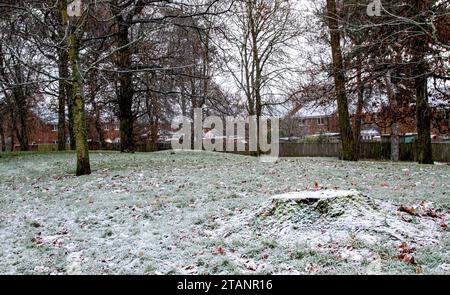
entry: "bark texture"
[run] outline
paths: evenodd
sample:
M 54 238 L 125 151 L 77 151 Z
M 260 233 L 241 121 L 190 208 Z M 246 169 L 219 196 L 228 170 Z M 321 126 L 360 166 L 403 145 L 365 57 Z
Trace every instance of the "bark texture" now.
M 418 138 L 416 143 L 417 153 L 417 161 L 421 164 L 433 164 L 431 134 L 431 115 L 428 100 L 428 90 L 427 86 L 428 82 L 428 65 L 426 60 L 426 56 L 428 48 L 427 38 L 423 32 L 422 35 L 416 37 L 413 46 L 415 68 L 414 75 L 415 79 L 416 101 L 416 119 Z M 416 1 L 415 6 L 415 12 L 418 17 L 417 21 L 420 23 L 425 23 L 425 18 L 423 14 L 426 9 L 428 4 L 427 1 Z
M 59 74 L 58 97 L 58 150 L 62 151 L 66 150 L 66 104 L 68 100 L 67 97 L 67 80 L 69 76 L 68 63 L 68 58 L 67 51 L 61 48 L 58 52 L 58 68 Z
M 351 126 L 348 108 L 348 101 L 346 93 L 344 68 L 340 42 L 341 40 L 338 25 L 336 6 L 336 0 L 327 0 L 327 12 L 331 42 L 333 65 L 333 74 L 335 82 L 336 93 L 338 109 L 339 123 L 342 146 L 342 159 L 349 161 L 356 161 L 358 158 L 355 142 Z
M 86 125 L 84 93 L 83 89 L 84 85 L 79 68 L 79 41 L 74 32 L 70 37 L 69 52 L 69 58 L 71 66 L 72 76 L 73 104 L 74 125 L 77 159 L 77 164 L 76 175 L 78 176 L 91 174 L 87 136 L 87 130 Z

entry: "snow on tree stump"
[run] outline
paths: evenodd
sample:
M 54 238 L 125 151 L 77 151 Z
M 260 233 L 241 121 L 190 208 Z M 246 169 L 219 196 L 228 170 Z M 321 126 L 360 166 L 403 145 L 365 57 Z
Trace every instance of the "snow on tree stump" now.
M 280 217 L 285 216 L 287 217 L 300 218 L 304 221 L 308 219 L 312 223 L 315 219 L 324 218 L 335 218 L 344 214 L 356 216 L 370 212 L 379 209 L 377 205 L 373 200 L 354 190 L 347 191 L 341 190 L 324 190 L 322 191 L 310 191 L 294 192 L 278 195 L 272 197 L 272 203 L 270 207 L 262 212 L 261 217 L 273 215 Z

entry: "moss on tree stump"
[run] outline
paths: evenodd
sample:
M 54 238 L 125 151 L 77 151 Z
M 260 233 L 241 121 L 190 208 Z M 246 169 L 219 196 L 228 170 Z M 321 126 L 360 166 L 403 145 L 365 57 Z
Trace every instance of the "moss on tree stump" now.
M 272 197 L 272 205 L 260 215 L 266 217 L 271 215 L 275 215 L 282 219 L 282 216 L 291 217 L 296 219 L 309 220 L 312 222 L 316 219 L 333 218 L 346 214 L 357 215 L 363 214 L 377 209 L 377 205 L 369 198 L 356 191 L 337 191 L 326 190 L 324 191 L 308 191 L 288 193 Z

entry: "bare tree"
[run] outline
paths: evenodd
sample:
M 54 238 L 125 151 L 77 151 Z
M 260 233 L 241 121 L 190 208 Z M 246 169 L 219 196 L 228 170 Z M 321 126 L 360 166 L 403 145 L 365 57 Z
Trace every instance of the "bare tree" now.
M 40 69 L 43 65 L 34 59 L 37 49 L 24 38 L 23 34 L 14 34 L 14 27 L 20 25 L 24 26 L 23 21 L 23 14 L 13 9 L 5 10 L 5 18 L 1 21 L 0 60 L 0 88 L 4 97 L 4 101 L 10 114 L 12 128 L 19 141 L 20 147 L 22 151 L 28 151 L 29 147 L 28 132 L 29 134 L 29 112 L 33 103 L 34 96 L 37 92 L 36 86 L 37 84 L 39 73 L 33 70 L 33 67 Z
M 358 159 L 355 142 L 350 122 L 348 107 L 348 103 L 346 91 L 346 83 L 345 72 L 341 49 L 341 38 L 339 30 L 337 15 L 336 2 L 335 0 L 327 0 L 327 13 L 330 33 L 333 64 L 333 74 L 335 82 L 335 88 L 337 100 L 339 118 L 339 122 L 342 144 L 342 160 L 354 161 Z
M 267 0 L 249 1 L 248 0 L 237 1 L 231 14 L 227 20 L 228 24 L 224 26 L 223 38 L 228 42 L 220 45 L 224 56 L 224 64 L 235 82 L 239 90 L 245 97 L 248 115 L 257 117 L 257 129 L 259 129 L 260 118 L 263 114 L 264 109 L 282 102 L 276 99 L 277 94 L 281 93 L 288 83 L 290 77 L 298 67 L 293 66 L 294 62 L 289 50 L 293 49 L 301 33 L 298 24 L 298 15 L 292 1 Z M 257 149 L 257 154 L 261 153 L 258 142 Z

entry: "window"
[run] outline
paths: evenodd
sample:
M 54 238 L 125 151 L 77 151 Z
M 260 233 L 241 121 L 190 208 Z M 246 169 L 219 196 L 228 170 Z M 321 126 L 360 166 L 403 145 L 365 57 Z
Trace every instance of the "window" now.
M 318 125 L 325 125 L 325 121 L 326 121 L 324 117 L 321 117 L 317 119 L 318 123 Z
M 120 129 L 120 125 L 118 124 L 114 124 L 113 127 L 115 131 L 119 131 Z
M 53 132 L 57 132 L 58 130 L 58 125 L 56 124 L 52 124 L 52 130 Z
M 307 124 L 307 120 L 305 119 L 300 119 L 300 125 L 302 126 L 306 126 Z

